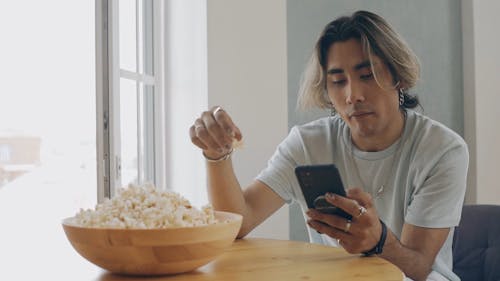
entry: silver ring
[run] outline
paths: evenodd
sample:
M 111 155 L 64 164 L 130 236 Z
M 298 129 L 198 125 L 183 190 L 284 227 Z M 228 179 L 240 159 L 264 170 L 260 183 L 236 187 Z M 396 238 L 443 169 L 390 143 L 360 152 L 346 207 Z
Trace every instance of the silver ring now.
M 347 220 L 346 227 L 345 225 L 344 232 L 348 233 L 346 232 L 350 232 L 349 231 L 351 227 L 351 221 L 349 220 Z
M 214 117 L 218 112 L 224 110 L 219 106 L 217 106 L 213 112 Z
M 359 212 L 357 216 L 358 218 L 362 216 L 363 214 L 367 212 L 367 210 L 364 206 L 360 206 L 359 208 Z

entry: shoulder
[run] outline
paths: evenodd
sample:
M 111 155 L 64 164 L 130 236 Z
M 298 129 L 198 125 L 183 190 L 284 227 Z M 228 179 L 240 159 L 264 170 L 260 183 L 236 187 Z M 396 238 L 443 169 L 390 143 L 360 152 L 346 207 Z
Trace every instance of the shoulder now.
M 408 122 L 410 126 L 407 136 L 414 152 L 425 159 L 438 158 L 452 151 L 461 155 L 468 157 L 468 151 L 466 143 L 460 135 L 443 124 L 419 113 L 412 111 L 408 111 Z
M 332 153 L 340 141 L 340 136 L 344 130 L 344 124 L 339 116 L 321 118 L 304 124 L 294 126 L 291 130 L 286 140 L 280 145 L 280 150 L 294 156 L 297 163 L 301 164 L 324 163 L 328 163 L 332 161 Z

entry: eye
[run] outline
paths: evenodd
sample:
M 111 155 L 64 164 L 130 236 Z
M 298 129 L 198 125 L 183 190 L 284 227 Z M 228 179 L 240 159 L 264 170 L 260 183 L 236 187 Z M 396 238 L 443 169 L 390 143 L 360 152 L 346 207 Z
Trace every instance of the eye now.
M 362 75 L 359 77 L 363 80 L 371 80 L 369 79 L 373 78 L 373 73 L 367 73 L 369 74 Z

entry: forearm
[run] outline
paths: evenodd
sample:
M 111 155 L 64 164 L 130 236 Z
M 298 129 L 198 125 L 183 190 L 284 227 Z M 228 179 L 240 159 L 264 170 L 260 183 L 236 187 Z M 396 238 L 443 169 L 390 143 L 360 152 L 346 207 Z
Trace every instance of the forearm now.
M 404 273 L 408 277 L 415 281 L 426 280 L 432 269 L 432 262 L 428 260 L 424 254 L 410 248 L 401 243 L 391 231 L 388 231 L 387 238 L 383 251 L 379 256 L 398 266 Z
M 244 236 L 248 231 L 246 230 L 249 223 L 248 208 L 247 208 L 243 192 L 234 172 L 231 159 L 215 163 L 207 162 L 207 171 L 208 187 L 207 185 L 209 199 L 215 210 L 226 211 L 237 213 L 243 215 L 243 223 L 238 237 Z

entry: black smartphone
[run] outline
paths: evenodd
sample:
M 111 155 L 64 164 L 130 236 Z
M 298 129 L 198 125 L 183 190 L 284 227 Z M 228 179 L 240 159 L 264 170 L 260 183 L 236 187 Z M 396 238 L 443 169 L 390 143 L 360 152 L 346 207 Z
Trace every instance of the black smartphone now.
M 341 209 L 333 205 L 326 201 L 325 194 L 328 192 L 344 196 L 346 196 L 345 190 L 337 167 L 333 164 L 327 164 L 323 165 L 313 165 L 297 166 L 295 169 L 295 173 L 305 199 L 308 208 L 314 208 L 321 212 L 340 216 L 350 220 L 352 216 Z

